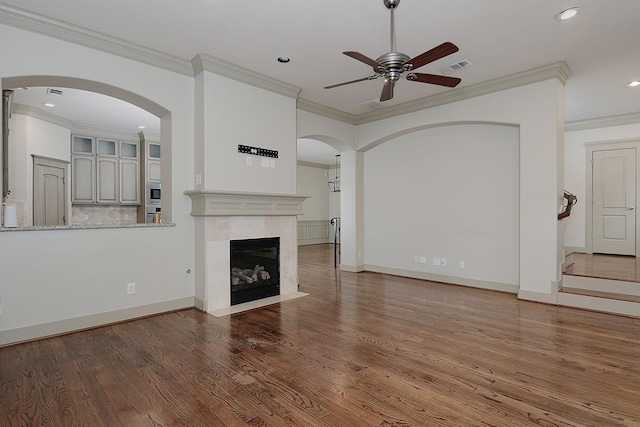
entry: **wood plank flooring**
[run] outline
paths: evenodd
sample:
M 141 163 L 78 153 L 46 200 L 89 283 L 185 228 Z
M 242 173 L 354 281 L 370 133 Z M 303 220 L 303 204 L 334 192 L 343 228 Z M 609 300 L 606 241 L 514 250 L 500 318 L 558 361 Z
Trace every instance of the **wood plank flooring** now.
M 639 282 L 640 287 L 640 259 L 635 257 L 597 254 L 573 253 L 573 264 L 567 267 L 565 274 L 569 275 L 628 281 L 631 282 Z
M 372 273 L 354 274 L 333 270 L 330 245 L 300 247 L 300 290 L 309 296 L 219 319 L 192 309 L 0 349 L 0 426 L 332 426 L 640 426 L 640 319 L 520 301 L 513 295 Z

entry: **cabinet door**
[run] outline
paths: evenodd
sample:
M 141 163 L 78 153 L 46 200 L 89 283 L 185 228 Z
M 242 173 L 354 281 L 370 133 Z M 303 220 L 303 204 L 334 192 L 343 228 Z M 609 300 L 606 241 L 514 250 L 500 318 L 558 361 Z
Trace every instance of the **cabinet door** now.
M 83 203 L 95 203 L 95 158 L 90 156 L 72 156 L 72 203 L 82 204 Z
M 140 204 L 140 187 L 139 164 L 138 160 L 120 159 L 120 204 Z
M 147 163 L 147 181 L 152 182 L 161 182 L 161 162 L 158 160 L 153 160 L 149 159 Z
M 130 142 L 120 141 L 120 157 L 122 158 L 139 159 L 138 147 L 138 143 Z
M 94 151 L 93 142 L 93 138 L 91 137 L 78 136 L 74 135 L 72 138 L 72 153 L 76 153 L 83 154 L 92 155 Z
M 118 204 L 118 160 L 114 158 L 109 158 L 97 157 L 97 202 L 99 203 Z

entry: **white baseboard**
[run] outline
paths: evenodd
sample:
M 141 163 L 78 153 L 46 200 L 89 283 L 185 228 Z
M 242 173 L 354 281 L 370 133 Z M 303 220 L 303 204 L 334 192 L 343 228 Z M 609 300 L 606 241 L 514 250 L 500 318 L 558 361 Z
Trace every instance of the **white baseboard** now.
M 198 298 L 194 298 L 194 307 L 199 310 L 204 312 L 205 310 L 206 312 L 206 305 L 204 301 Z
M 517 294 L 518 295 L 518 299 L 542 303 L 554 305 L 558 305 L 557 298 L 558 292 L 546 293 L 535 292 L 524 290 L 519 290 Z M 556 287 L 559 286 L 556 282 Z
M 42 324 L 13 329 L 0 332 L 0 346 L 3 346 L 53 336 L 130 320 L 161 313 L 194 307 L 194 297 L 186 297 L 179 299 L 151 304 L 108 312 L 68 319 Z
M 354 266 L 352 265 L 340 264 L 339 267 L 341 271 L 351 272 L 355 273 L 359 273 L 365 271 L 365 266 L 363 265 L 358 265 Z
M 431 273 L 408 270 L 372 265 L 366 264 L 364 270 L 380 273 L 426 280 L 445 283 L 477 288 L 517 294 L 519 285 L 486 281 L 468 278 L 435 274 Z
M 564 246 L 565 254 L 578 253 L 587 253 L 586 247 L 568 246 Z

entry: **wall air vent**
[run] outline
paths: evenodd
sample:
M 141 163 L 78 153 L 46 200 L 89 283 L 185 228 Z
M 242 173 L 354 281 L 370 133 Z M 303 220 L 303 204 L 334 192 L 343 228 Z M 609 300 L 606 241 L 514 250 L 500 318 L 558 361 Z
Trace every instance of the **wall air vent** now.
M 47 88 L 46 94 L 48 95 L 57 96 L 62 96 L 63 94 L 62 90 L 58 89 L 51 88 Z
M 463 60 L 440 69 L 440 71 L 444 74 L 449 74 L 463 68 L 467 68 L 473 64 L 467 59 Z

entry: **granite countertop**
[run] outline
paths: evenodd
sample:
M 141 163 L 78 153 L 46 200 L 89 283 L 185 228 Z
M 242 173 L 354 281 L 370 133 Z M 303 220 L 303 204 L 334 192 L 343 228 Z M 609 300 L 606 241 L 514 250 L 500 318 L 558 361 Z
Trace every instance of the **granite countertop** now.
M 162 228 L 175 226 L 175 223 L 146 223 L 142 224 L 135 223 L 137 224 L 114 224 L 92 225 L 82 225 L 60 226 L 40 226 L 18 227 L 9 227 L 11 228 L 0 227 L 0 232 L 25 231 L 37 231 L 60 230 L 75 230 L 98 229 L 112 229 L 135 228 Z

